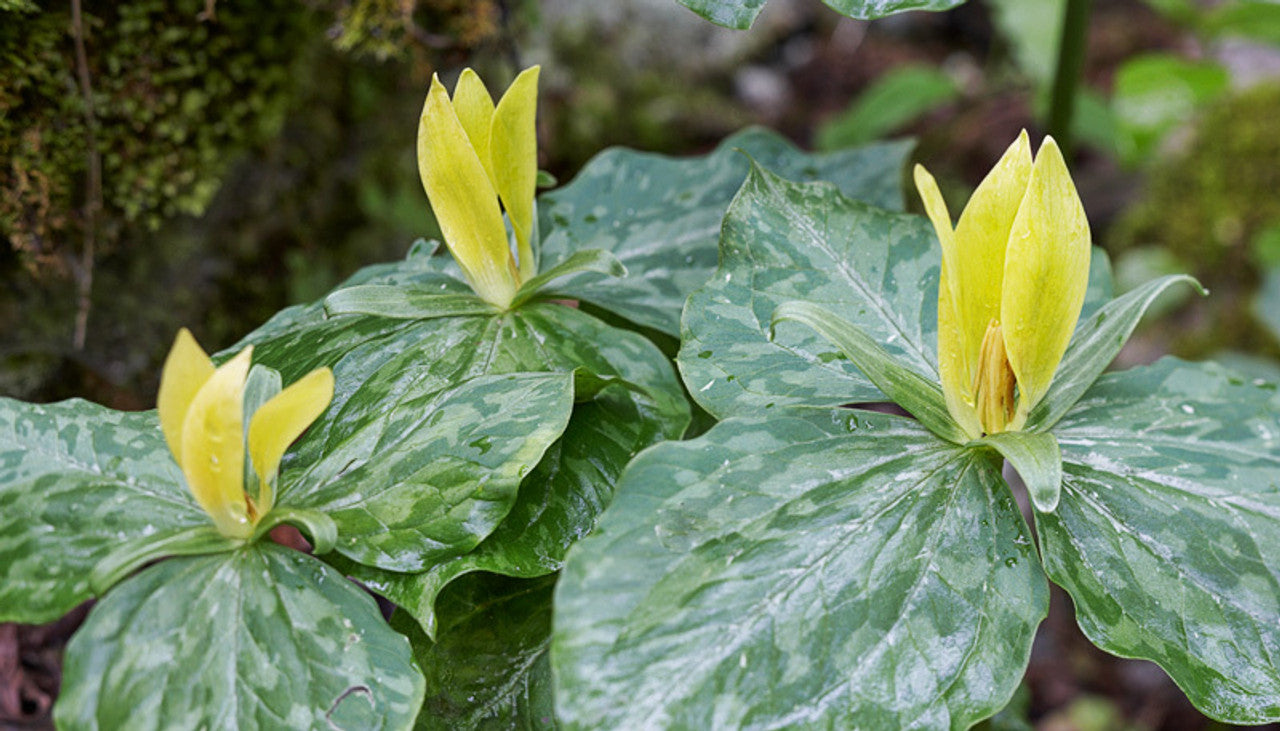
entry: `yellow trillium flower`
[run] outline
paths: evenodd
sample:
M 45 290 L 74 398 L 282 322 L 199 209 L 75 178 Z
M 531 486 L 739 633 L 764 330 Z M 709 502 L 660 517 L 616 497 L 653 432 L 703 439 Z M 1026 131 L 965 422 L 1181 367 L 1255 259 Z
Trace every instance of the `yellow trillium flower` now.
M 446 243 L 472 287 L 481 298 L 503 309 L 509 305 L 521 283 L 537 274 L 533 253 L 535 196 L 537 176 L 536 127 L 538 65 L 520 72 L 496 106 L 479 76 L 469 68 L 462 71 L 452 101 L 437 76 L 433 78 L 420 119 L 417 149 L 420 176 Z M 505 209 L 515 235 L 520 262 L 513 258 L 502 216 Z
M 248 539 L 258 521 L 272 509 L 274 502 L 273 481 L 286 448 L 327 408 L 333 396 L 334 378 L 328 367 L 314 370 L 264 403 L 253 414 L 246 433 L 244 423 L 244 395 L 253 347 L 247 348 L 221 366 L 216 368 L 188 330 L 181 329 L 164 365 L 156 404 L 164 437 L 199 505 L 212 519 L 219 532 L 230 538 Z M 258 495 L 249 496 L 245 486 L 246 442 L 248 459 L 258 480 Z
M 1087 288 L 1092 240 L 1087 217 L 1057 144 L 1047 136 L 1033 162 L 1028 136 L 1024 130 L 971 196 L 955 228 L 933 177 L 921 165 L 914 168 L 915 183 L 943 248 L 938 310 L 940 378 L 949 413 L 970 437 L 1022 429 L 1031 410 L 1046 393 L 1076 325 Z

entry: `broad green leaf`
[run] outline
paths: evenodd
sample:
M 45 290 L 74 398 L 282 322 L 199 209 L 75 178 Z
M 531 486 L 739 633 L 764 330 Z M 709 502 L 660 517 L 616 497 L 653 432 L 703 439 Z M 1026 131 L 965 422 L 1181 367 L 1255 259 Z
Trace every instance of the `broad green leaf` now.
M 1258 318 L 1270 331 L 1276 339 L 1280 341 L 1280 268 L 1275 268 L 1266 274 L 1260 291 L 1257 296 L 1254 306 L 1254 311 Z
M 1051 384 L 1043 399 L 1034 407 L 1027 421 L 1027 430 L 1047 430 L 1055 425 L 1097 379 L 1117 355 L 1150 305 L 1168 288 L 1179 283 L 1186 283 L 1206 293 L 1195 279 L 1186 275 L 1170 275 L 1146 283 L 1107 303 L 1086 318 L 1083 314 Z
M 937 285 L 941 254 L 931 226 L 923 217 L 888 212 L 844 197 L 830 184 L 793 184 L 756 166 L 726 213 L 721 239 L 721 265 L 709 282 L 692 294 L 685 309 L 679 366 L 692 397 L 717 418 L 758 413 L 761 409 L 791 405 L 827 407 L 862 401 L 883 401 L 886 397 L 834 347 L 807 327 L 782 322 L 769 339 L 770 319 L 778 305 L 793 301 L 815 304 L 855 325 L 901 364 L 937 384 L 936 349 Z
M 1013 431 L 984 436 L 980 441 L 994 448 L 1012 465 L 1024 482 L 1035 508 L 1042 512 L 1051 512 L 1056 509 L 1060 496 L 1062 473 L 1062 459 L 1057 441 L 1052 434 L 1043 432 Z
M 89 576 L 94 566 L 116 548 L 132 540 L 152 535 L 157 539 L 211 523 L 184 486 L 184 478 L 169 452 L 155 412 L 124 413 L 77 399 L 43 406 L 0 398 L 0 621 L 39 623 L 52 621 L 90 597 Z
M 477 573 L 452 585 L 440 598 L 441 629 L 438 643 L 427 638 L 414 620 L 397 611 L 390 624 L 411 639 L 416 660 L 426 677 L 426 700 L 415 727 L 420 731 L 467 729 L 555 729 L 554 700 L 548 650 L 551 629 L 554 577 L 521 580 Z
M 1055 513 L 1036 513 L 1045 570 L 1072 595 L 1081 628 L 1098 646 L 1119 656 L 1150 659 L 1162 666 L 1202 712 L 1223 722 L 1251 724 L 1280 720 L 1280 482 L 1280 400 L 1274 384 L 1242 378 L 1218 366 L 1165 359 L 1155 365 L 1103 376 L 1055 429 L 1065 462 L 1062 498 Z
M 475 550 L 439 562 L 418 573 L 389 572 L 348 562 L 333 562 L 337 567 L 389 599 L 414 617 L 431 637 L 437 636 L 436 597 L 455 578 L 479 570 L 520 577 L 537 577 L 559 570 L 569 545 L 587 534 L 612 498 L 614 484 L 628 462 L 638 451 L 663 438 L 679 438 L 679 432 L 664 434 L 655 430 L 655 419 L 646 417 L 635 401 L 616 386 L 588 402 L 577 404 L 565 433 L 522 484 L 515 503 L 501 524 Z
M 773 315 L 773 325 L 786 320 L 802 323 L 812 328 L 844 353 L 872 383 L 891 400 L 901 406 L 936 435 L 955 443 L 963 443 L 969 440 L 950 415 L 941 388 L 936 381 L 928 380 L 916 372 L 897 363 L 857 327 L 819 307 L 806 302 L 790 302 L 780 305 Z
M 628 270 L 628 276 L 618 280 L 594 273 L 578 274 L 559 283 L 555 291 L 608 310 L 632 322 L 674 336 L 679 336 L 681 311 L 688 294 L 707 280 L 717 263 L 717 239 L 726 208 L 750 169 L 746 155 L 781 176 L 799 180 L 829 180 L 850 196 L 889 208 L 902 208 L 901 173 L 911 143 L 882 143 L 830 154 L 814 155 L 803 153 L 776 134 L 754 127 L 729 137 L 707 156 L 682 159 L 624 149 L 609 149 L 592 159 L 568 185 L 543 195 L 538 205 L 542 235 L 541 265 L 545 271 L 576 252 L 597 248 L 612 252 Z
M 946 10 L 962 4 L 965 0 L 823 0 L 825 4 L 837 12 L 855 19 L 874 19 L 901 12 L 913 10 L 928 10 L 937 11 Z M 762 10 L 767 0 L 677 0 L 681 4 L 715 24 L 741 30 L 748 29 Z
M 852 410 L 793 412 L 723 422 L 695 441 L 659 444 L 632 461 L 598 530 L 572 548 L 557 590 L 552 650 L 557 716 L 569 728 L 966 728 L 1006 705 L 1025 667 L 1034 630 L 1046 613 L 1048 593 L 1026 527 L 990 453 L 951 446 L 907 419 Z
M 424 696 L 423 677 L 413 663 L 409 643 L 386 625 L 374 601 L 356 586 L 308 555 L 262 542 L 227 554 L 165 560 L 111 590 L 95 607 L 67 647 L 62 689 L 53 713 L 60 729 L 169 729 L 234 728 L 239 730 L 294 728 L 353 729 L 409 729 Z
M 918 65 L 904 65 L 883 74 L 858 95 L 844 112 L 821 126 L 817 131 L 816 146 L 824 151 L 873 142 L 923 115 L 955 99 L 959 94 L 959 87 L 950 76 L 934 66 Z
M 440 560 L 470 551 L 502 521 L 514 502 L 519 483 L 565 429 L 573 405 L 572 372 L 481 376 L 442 391 L 420 381 L 385 394 L 376 379 L 358 389 L 349 403 L 366 400 L 379 406 L 380 415 L 333 433 L 322 448 L 303 449 L 307 459 L 281 481 L 280 504 L 326 512 L 339 527 L 338 551 L 359 562 L 397 571 L 418 571 Z

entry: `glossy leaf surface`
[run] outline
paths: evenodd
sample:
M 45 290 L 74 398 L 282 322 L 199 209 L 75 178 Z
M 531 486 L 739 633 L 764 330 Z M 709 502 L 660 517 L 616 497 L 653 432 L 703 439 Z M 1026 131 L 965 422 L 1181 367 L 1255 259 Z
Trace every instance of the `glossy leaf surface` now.
M 263 542 L 228 554 L 164 560 L 113 589 L 94 609 L 68 645 L 62 688 L 54 713 L 60 729 L 110 729 L 235 728 L 244 730 L 289 728 L 366 729 L 409 729 L 423 698 L 423 678 L 412 661 L 409 643 L 386 625 L 374 601 L 359 588 L 308 555 Z
M 632 461 L 597 532 L 572 548 L 557 592 L 552 654 L 559 717 L 569 728 L 965 728 L 1005 706 L 1025 666 L 1034 630 L 1047 609 L 1047 586 L 1036 562 L 1027 529 L 989 454 L 944 443 L 908 419 L 842 410 L 725 421 L 694 441 L 659 445 Z
M 836 153 L 816 155 L 803 153 L 773 132 L 752 128 L 725 139 L 709 156 L 681 159 L 623 149 L 609 149 L 592 159 L 568 185 L 543 195 L 539 203 L 542 238 L 541 266 L 544 271 L 578 251 L 601 249 L 613 252 L 629 272 L 624 279 L 611 279 L 596 273 L 579 274 L 558 283 L 556 290 L 565 296 L 583 300 L 639 324 L 678 337 L 681 311 L 688 294 L 705 282 L 717 264 L 717 241 L 724 212 L 748 173 L 748 156 L 782 177 L 799 180 L 828 179 L 849 196 L 897 210 L 902 204 L 900 178 L 910 143 L 882 143 Z
M 396 614 L 391 625 L 411 638 L 416 659 L 426 678 L 427 698 L 415 727 L 421 731 L 464 729 L 556 729 L 552 680 L 548 654 L 551 631 L 553 576 L 529 581 L 484 574 L 474 574 L 453 584 L 440 598 L 441 629 L 438 642 L 429 641 L 412 618 Z
M 1099 646 L 1117 655 L 1150 659 L 1164 667 L 1200 710 L 1220 720 L 1248 724 L 1280 720 L 1280 527 L 1280 399 L 1273 383 L 1246 379 L 1213 364 L 1191 364 L 1167 358 L 1152 366 L 1103 376 L 1056 428 L 1065 464 L 1062 497 L 1055 514 L 1036 514 L 1046 572 L 1072 595 L 1081 629 Z
M 310 441 L 303 449 L 307 458 L 282 481 L 281 503 L 327 513 L 337 525 L 340 538 L 336 550 L 362 563 L 400 571 L 414 571 L 471 550 L 501 522 L 515 501 L 519 484 L 566 427 L 573 403 L 572 372 L 477 377 L 451 389 L 433 390 L 429 381 L 410 382 L 389 391 L 377 376 L 361 385 L 348 403 L 379 403 L 378 418 L 363 419 L 349 428 L 330 430 L 324 445 Z
M 614 484 L 628 462 L 637 452 L 662 438 L 677 439 L 679 432 L 656 432 L 654 419 L 646 417 L 634 400 L 615 387 L 584 403 L 577 404 L 567 429 L 521 486 L 515 503 L 502 523 L 475 550 L 440 561 L 418 573 L 389 572 L 348 563 L 334 564 L 399 606 L 416 619 L 430 636 L 437 636 L 436 597 L 454 578 L 480 570 L 511 576 L 538 577 L 559 570 L 569 545 L 586 535 L 612 498 Z
M 184 486 L 183 477 L 167 447 L 155 412 L 123 413 L 78 399 L 43 406 L 0 398 L 0 621 L 40 623 L 54 620 L 91 596 L 88 579 L 94 566 L 118 546 L 149 535 L 158 538 L 192 528 L 213 525 Z

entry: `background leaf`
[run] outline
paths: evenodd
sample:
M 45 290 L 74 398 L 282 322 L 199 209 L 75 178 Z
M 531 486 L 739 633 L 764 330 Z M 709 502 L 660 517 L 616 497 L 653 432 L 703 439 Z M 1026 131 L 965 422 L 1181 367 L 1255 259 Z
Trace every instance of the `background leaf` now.
M 1280 342 L 1280 267 L 1275 267 L 1266 273 L 1261 289 L 1254 303 L 1254 311 L 1258 318 L 1270 331 L 1275 338 Z
M 123 413 L 77 399 L 43 406 L 0 398 L 0 573 L 0 621 L 39 623 L 52 621 L 90 597 L 89 576 L 94 566 L 120 544 L 148 536 L 161 537 L 211 523 L 185 488 L 184 479 L 166 446 L 155 412 Z
M 919 65 L 904 65 L 885 73 L 861 92 L 844 112 L 819 127 L 815 144 L 819 149 L 830 150 L 871 142 L 884 136 L 923 115 L 957 98 L 960 92 L 958 85 L 950 76 L 933 66 Z
M 1061 500 L 1055 514 L 1036 513 L 1046 572 L 1072 595 L 1081 629 L 1100 647 L 1117 655 L 1154 660 L 1167 671 L 1202 713 L 1227 722 L 1251 724 L 1280 720 L 1280 482 L 1280 399 L 1272 382 L 1248 380 L 1218 366 L 1165 359 L 1155 365 L 1103 376 L 1056 428 L 1065 469 Z
M 269 543 L 260 543 L 227 554 L 162 561 L 113 589 L 94 609 L 68 645 L 61 693 L 54 711 L 60 729 L 125 728 L 242 728 L 409 729 L 423 699 L 423 678 L 413 663 L 408 642 L 387 626 L 370 596 L 310 556 Z
M 559 719 L 571 728 L 773 728 L 793 726 L 883 728 L 965 728 L 1005 706 L 1025 666 L 1035 628 L 1047 610 L 1047 586 L 1035 560 L 1028 531 L 988 452 L 950 446 L 907 419 L 858 411 L 815 412 L 799 415 L 794 411 L 769 418 L 727 420 L 694 441 L 656 445 L 631 463 L 597 532 L 572 548 L 557 590 L 552 653 Z
M 872 19 L 909 10 L 945 10 L 962 4 L 965 0 L 823 0 L 829 7 L 846 16 L 858 19 Z M 766 0 L 677 0 L 682 4 L 713 23 L 727 27 L 744 30 L 750 27 L 763 8 Z
M 815 155 L 804 153 L 776 134 L 756 127 L 738 133 L 724 140 L 712 154 L 698 158 L 675 158 L 625 149 L 609 149 L 594 157 L 568 185 L 540 196 L 539 207 L 542 235 L 541 264 L 545 270 L 581 250 L 602 249 L 613 252 L 629 271 L 627 278 L 613 279 L 594 273 L 579 274 L 557 285 L 557 291 L 612 312 L 629 321 L 677 337 L 680 332 L 680 314 L 688 294 L 707 280 L 717 263 L 717 238 L 725 211 L 747 174 L 749 163 L 743 152 L 782 177 L 800 180 L 828 179 L 848 195 L 888 208 L 901 209 L 901 175 L 911 144 L 906 142 L 881 143 L 833 154 Z
M 421 731 L 464 729 L 556 729 L 552 680 L 548 653 L 552 619 L 553 576 L 530 581 L 475 573 L 452 585 L 440 598 L 441 629 L 439 642 L 428 640 L 415 620 L 399 613 L 393 615 L 391 625 L 411 638 L 415 657 L 426 678 L 427 696 L 415 728 Z
M 573 404 L 572 372 L 480 376 L 442 391 L 418 381 L 386 394 L 375 379 L 362 386 L 347 404 L 361 401 L 364 389 L 372 389 L 379 415 L 330 432 L 325 444 L 305 449 L 305 467 L 288 472 L 281 484 L 279 504 L 326 512 L 339 527 L 338 551 L 359 562 L 399 571 L 413 571 L 471 550 L 498 525 L 514 504 L 519 484 L 566 427 Z

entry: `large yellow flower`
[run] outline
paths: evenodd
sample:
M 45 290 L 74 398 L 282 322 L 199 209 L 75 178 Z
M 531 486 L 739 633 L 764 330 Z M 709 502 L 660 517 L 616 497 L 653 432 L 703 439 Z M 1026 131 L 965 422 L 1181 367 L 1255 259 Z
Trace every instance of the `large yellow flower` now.
M 943 253 L 938 309 L 940 377 L 949 412 L 970 437 L 1022 429 L 1029 413 L 1047 391 L 1079 318 L 1088 280 L 1091 240 L 1087 218 L 1058 146 L 1051 137 L 1046 138 L 1033 162 L 1028 136 L 1024 130 L 974 192 L 955 228 L 933 177 L 918 164 L 914 171 L 915 183 L 940 240 Z
M 209 514 L 220 533 L 230 538 L 247 539 L 260 519 L 273 509 L 274 483 L 279 464 L 287 447 L 326 409 L 333 396 L 334 379 L 329 368 L 316 369 L 288 387 L 260 406 L 251 417 L 246 440 L 244 421 L 244 394 L 252 353 L 251 346 L 217 368 L 185 328 L 180 331 L 164 365 L 157 401 L 159 418 L 165 439 L 199 505 Z M 245 484 L 246 441 L 249 460 L 259 483 L 256 497 L 248 495 Z
M 537 172 L 535 121 L 539 67 L 533 66 L 519 74 L 496 106 L 480 78 L 470 68 L 462 71 L 452 101 L 438 78 L 434 78 L 423 108 L 418 134 L 418 162 L 421 179 L 446 243 L 473 289 L 482 298 L 500 308 L 507 308 L 522 282 L 537 274 L 533 253 L 535 226 L 534 213 Z M 505 210 L 515 234 L 519 263 L 512 257 L 501 210 Z

